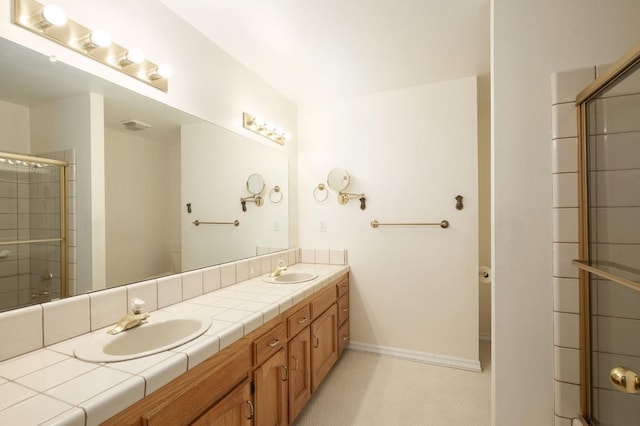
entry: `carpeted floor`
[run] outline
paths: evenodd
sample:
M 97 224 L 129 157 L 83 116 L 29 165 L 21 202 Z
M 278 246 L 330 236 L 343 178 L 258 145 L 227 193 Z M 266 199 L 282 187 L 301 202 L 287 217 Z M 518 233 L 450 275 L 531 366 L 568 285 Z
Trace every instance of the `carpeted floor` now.
M 480 357 L 483 373 L 477 373 L 347 350 L 295 421 L 294 426 L 372 426 L 376 425 L 393 426 L 471 426 L 490 425 L 490 375 L 491 361 L 490 342 L 480 342 Z

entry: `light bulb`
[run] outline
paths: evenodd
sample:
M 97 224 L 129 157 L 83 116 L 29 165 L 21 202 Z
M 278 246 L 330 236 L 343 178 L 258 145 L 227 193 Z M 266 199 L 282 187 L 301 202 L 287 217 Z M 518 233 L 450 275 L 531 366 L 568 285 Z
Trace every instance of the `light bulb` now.
M 273 132 L 275 129 L 275 124 L 271 122 L 267 122 L 265 126 L 265 129 L 268 131 L 273 133 Z
M 254 120 L 253 119 L 255 125 L 260 128 L 264 127 L 266 121 L 265 120 L 263 117 L 255 117 Z
M 93 31 L 89 37 L 90 42 L 97 47 L 108 47 L 111 43 L 111 37 L 109 33 L 103 30 L 99 29 Z
M 122 66 L 126 66 L 131 64 L 135 64 L 143 62 L 145 58 L 143 51 L 137 48 L 132 48 L 127 51 L 126 54 L 121 57 L 118 62 Z
M 286 140 L 290 140 L 292 136 L 290 132 L 285 132 L 283 136 L 284 139 Z
M 95 30 L 87 36 L 83 37 L 80 41 L 81 47 L 86 50 L 92 50 L 101 47 L 108 47 L 111 43 L 111 37 L 108 32 L 98 29 L 100 30 Z
M 45 26 L 61 26 L 67 24 L 67 18 L 66 14 L 63 9 L 56 5 L 48 5 L 43 8 L 42 15 L 43 20 L 49 25 Z
M 173 70 L 171 66 L 167 64 L 162 64 L 158 66 L 153 70 L 153 71 L 148 74 L 148 78 L 151 80 L 156 80 L 162 78 L 168 78 L 172 76 L 173 74 Z
M 283 136 L 285 132 L 283 128 L 281 127 L 277 127 L 274 132 L 277 136 Z

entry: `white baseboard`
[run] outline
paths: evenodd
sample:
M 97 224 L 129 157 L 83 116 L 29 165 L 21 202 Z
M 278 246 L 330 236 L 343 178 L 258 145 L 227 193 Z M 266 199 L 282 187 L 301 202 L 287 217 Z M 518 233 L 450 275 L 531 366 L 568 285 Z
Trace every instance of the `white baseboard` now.
M 351 341 L 348 347 L 350 350 L 387 356 L 419 362 L 436 365 L 461 369 L 477 372 L 481 372 L 481 366 L 479 360 L 475 360 L 441 355 L 408 350 L 375 345 Z

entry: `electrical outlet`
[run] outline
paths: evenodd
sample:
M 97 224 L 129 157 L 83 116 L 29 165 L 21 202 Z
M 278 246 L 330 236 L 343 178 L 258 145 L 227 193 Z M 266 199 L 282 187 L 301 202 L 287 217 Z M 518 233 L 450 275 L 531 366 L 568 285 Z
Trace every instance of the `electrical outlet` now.
M 279 221 L 278 222 L 277 220 L 273 222 L 273 231 L 278 231 L 280 230 L 280 226 Z
M 324 220 L 320 220 L 319 225 L 319 231 L 322 232 L 326 232 L 326 221 Z

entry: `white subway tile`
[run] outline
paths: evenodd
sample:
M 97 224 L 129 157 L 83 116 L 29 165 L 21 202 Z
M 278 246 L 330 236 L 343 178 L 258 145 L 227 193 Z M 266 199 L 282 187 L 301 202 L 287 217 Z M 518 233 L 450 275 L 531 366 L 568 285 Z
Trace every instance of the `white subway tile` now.
M 638 420 L 640 417 L 640 405 L 638 401 L 638 395 L 632 394 L 628 394 L 617 391 L 612 391 L 604 389 L 596 389 L 594 398 L 597 402 L 598 418 L 599 424 L 604 425 L 638 425 Z
M 553 207 L 555 208 L 578 207 L 578 177 L 577 173 L 561 173 L 552 175 L 553 187 Z
M 554 278 L 554 310 L 556 311 L 570 313 L 579 313 L 579 280 L 572 278 Z
M 327 249 L 316 249 L 315 252 L 315 263 L 320 264 L 329 264 L 330 262 L 330 251 Z
M 640 229 L 637 225 L 640 218 L 640 207 L 630 207 L 626 208 L 600 208 L 593 210 L 591 215 L 592 229 L 596 229 L 592 234 L 592 241 L 601 244 L 640 244 Z
M 552 173 L 557 173 L 578 172 L 578 143 L 577 138 L 563 138 L 561 139 L 554 139 L 552 142 L 553 149 L 552 160 Z
M 235 263 L 236 269 L 236 281 L 237 283 L 248 280 L 250 278 L 250 274 L 249 261 L 247 260 L 242 260 Z
M 84 294 L 69 298 L 43 304 L 44 342 L 45 346 L 73 337 L 90 332 L 90 302 L 88 294 Z
M 612 391 L 616 390 L 613 386 L 610 380 L 610 372 L 613 368 L 622 366 L 636 372 L 640 372 L 640 358 L 636 357 L 613 354 L 598 352 L 592 352 L 592 362 L 595 367 L 594 370 L 592 386 L 612 390 Z
M 333 265 L 343 265 L 346 263 L 345 260 L 346 255 L 345 254 L 345 250 L 343 249 L 331 249 L 329 255 L 329 263 Z
M 555 208 L 553 211 L 553 242 L 561 242 L 578 243 L 578 229 L 579 215 L 578 208 Z
M 555 346 L 554 349 L 554 357 L 555 367 L 554 371 L 556 380 L 574 384 L 580 384 L 580 358 L 578 349 L 564 348 Z
M 554 345 L 569 348 L 579 349 L 579 315 L 574 314 L 554 312 Z
M 590 170 L 595 170 L 602 171 L 638 169 L 640 168 L 640 147 L 638 143 L 638 132 L 626 133 L 592 136 L 590 139 L 590 153 L 589 157 L 590 165 Z
M 203 294 L 203 274 L 202 270 L 194 270 L 182 274 L 182 299 L 187 300 L 199 296 Z
M 315 250 L 313 249 L 301 249 L 300 251 L 301 255 L 300 259 L 301 263 L 311 263 L 311 264 L 315 263 Z
M 562 71 L 552 74 L 551 78 L 552 96 L 552 104 L 563 103 L 571 103 L 575 102 L 578 93 L 595 79 L 596 71 L 595 66 L 586 67 Z
M 262 270 L 261 274 L 266 274 L 272 271 L 273 269 L 271 263 L 271 256 L 262 256 L 261 258 L 260 256 L 261 262 L 261 266 Z
M 625 132 L 640 131 L 640 124 L 637 119 L 640 112 L 640 95 L 623 96 L 595 100 L 595 130 L 596 134 L 611 133 L 620 133 Z
M 563 278 L 578 278 L 578 270 L 572 263 L 572 261 L 579 258 L 579 245 L 575 243 L 553 243 L 553 273 L 554 277 Z
M 236 283 L 236 269 L 234 263 L 230 263 L 221 265 L 220 269 L 221 273 L 221 287 L 226 287 L 232 285 Z
M 180 274 L 159 278 L 156 280 L 157 284 L 158 298 L 158 309 L 181 302 L 182 300 L 182 278 Z
M 613 316 L 634 319 L 640 319 L 640 292 L 634 290 L 619 284 L 603 279 L 598 279 L 597 284 L 597 295 L 592 302 L 593 314 L 604 316 Z
M 640 193 L 636 190 L 640 184 L 640 169 L 635 170 L 622 170 L 595 172 L 591 172 L 591 178 L 593 183 L 590 187 L 591 207 L 619 207 L 640 206 Z
M 570 418 L 580 416 L 580 389 L 578 385 L 568 384 L 556 381 L 555 382 L 555 413 L 560 416 Z
M 91 330 L 96 330 L 118 322 L 127 312 L 128 305 L 127 300 L 127 292 L 125 287 L 118 287 L 95 292 L 89 293 L 91 312 Z
M 262 266 L 261 264 L 262 262 L 260 257 L 254 257 L 256 258 L 251 258 L 249 261 L 249 274 L 250 278 L 255 278 L 261 275 L 262 275 Z
M 158 309 L 158 293 L 156 280 L 148 280 L 143 282 L 127 285 L 127 311 L 131 310 L 131 299 L 136 298 L 143 300 L 146 304 L 146 310 L 150 312 Z
M 43 347 L 43 316 L 41 304 L 15 310 L 0 313 L 0 341 L 4 343 L 0 347 L 0 361 Z M 6 342 L 12 342 L 8 345 Z
M 575 104 L 572 103 L 556 104 L 552 106 L 552 139 L 577 137 L 577 110 Z
M 221 288 L 221 279 L 220 266 L 215 266 L 202 269 L 203 277 L 203 288 L 204 294 L 208 293 L 212 291 L 217 290 Z
M 593 342 L 594 350 L 603 352 L 640 357 L 640 339 L 637 337 L 640 336 L 640 320 L 599 316 L 595 328 L 594 326 L 597 337 Z

